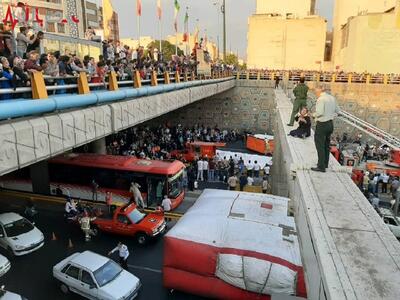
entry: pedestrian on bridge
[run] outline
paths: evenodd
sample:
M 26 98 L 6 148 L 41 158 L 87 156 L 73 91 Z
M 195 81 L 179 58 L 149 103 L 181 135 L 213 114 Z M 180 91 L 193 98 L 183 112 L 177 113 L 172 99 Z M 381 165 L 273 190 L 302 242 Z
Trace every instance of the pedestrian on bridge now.
M 300 79 L 300 83 L 294 88 L 293 93 L 296 97 L 293 103 L 293 107 L 289 123 L 286 125 L 291 126 L 295 125 L 294 124 L 295 119 L 296 115 L 300 112 L 303 107 L 307 107 L 307 96 L 309 88 L 308 87 L 305 83 L 305 79 L 306 78 L 302 77 Z
M 328 168 L 330 152 L 330 144 L 331 136 L 333 132 L 334 128 L 333 124 L 333 120 L 339 111 L 339 108 L 334 97 L 330 94 L 326 93 L 324 87 L 318 86 L 315 90 L 315 95 L 317 96 L 316 111 L 314 114 L 314 118 L 316 119 L 316 127 L 315 134 L 314 138 L 318 156 L 318 162 L 317 167 L 310 169 L 318 172 L 325 172 L 326 168 Z

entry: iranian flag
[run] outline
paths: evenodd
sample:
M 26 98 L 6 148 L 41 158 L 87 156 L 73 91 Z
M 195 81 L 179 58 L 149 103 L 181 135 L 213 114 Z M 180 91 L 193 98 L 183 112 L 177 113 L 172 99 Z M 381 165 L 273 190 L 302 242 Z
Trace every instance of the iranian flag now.
M 188 42 L 189 40 L 189 36 L 188 23 L 189 17 L 188 12 L 186 12 L 184 22 L 184 27 L 185 31 L 183 37 L 183 42 Z
M 137 0 L 136 2 L 137 10 L 137 16 L 141 16 L 142 14 L 142 2 L 141 0 Z
M 177 19 L 180 8 L 180 4 L 179 6 L 178 0 L 176 0 L 174 1 L 175 13 L 174 15 L 175 19 L 174 24 L 175 32 L 178 32 L 178 21 Z
M 161 0 L 157 0 L 157 15 L 159 19 L 160 21 L 162 17 L 162 11 Z

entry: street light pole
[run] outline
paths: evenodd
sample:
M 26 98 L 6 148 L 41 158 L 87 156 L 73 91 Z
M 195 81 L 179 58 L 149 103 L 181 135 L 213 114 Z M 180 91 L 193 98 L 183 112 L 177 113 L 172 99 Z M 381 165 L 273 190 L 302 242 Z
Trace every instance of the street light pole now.
M 221 59 L 220 58 L 220 11 L 219 0 L 218 2 L 214 2 L 213 5 L 216 6 L 217 10 L 217 60 Z
M 225 62 L 226 60 L 226 0 L 223 0 L 222 12 L 223 14 L 223 58 Z

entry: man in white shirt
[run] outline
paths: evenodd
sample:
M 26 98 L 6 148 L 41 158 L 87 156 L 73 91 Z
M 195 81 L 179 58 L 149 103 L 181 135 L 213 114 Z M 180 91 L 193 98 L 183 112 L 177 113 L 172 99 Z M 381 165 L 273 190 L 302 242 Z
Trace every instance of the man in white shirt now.
M 254 179 L 250 176 L 248 176 L 247 181 L 247 185 L 252 186 L 254 182 Z
M 316 121 L 316 128 L 314 138 L 318 156 L 318 162 L 317 166 L 310 169 L 318 172 L 325 172 L 326 168 L 328 168 L 330 152 L 330 144 L 331 136 L 333 132 L 334 128 L 333 124 L 333 120 L 339 112 L 339 109 L 335 97 L 325 92 L 324 86 L 320 86 L 315 89 L 315 95 L 317 96 L 316 111 L 314 114 L 314 117 Z
M 203 159 L 203 179 L 204 177 L 205 181 L 208 181 L 208 176 L 209 164 L 207 159 Z
M 374 175 L 372 182 L 373 193 L 377 194 L 378 192 L 378 187 L 379 177 L 378 175 Z
M 198 172 L 197 173 L 197 180 L 201 180 L 202 181 L 204 180 L 203 175 L 203 162 L 200 158 L 197 163 Z
M 128 247 L 124 244 L 120 242 L 119 242 L 117 246 L 108 253 L 109 256 L 113 253 L 117 251 L 118 251 L 119 257 L 119 263 L 123 269 L 128 269 L 127 260 L 129 256 L 129 252 Z
M 388 174 L 384 173 L 381 175 L 382 185 L 382 193 L 387 193 L 387 188 L 390 176 Z
M 76 203 L 75 201 L 70 198 L 68 198 L 68 200 L 65 205 L 65 212 L 69 218 L 69 216 L 76 216 L 78 212 L 77 210 Z
M 267 163 L 264 168 L 264 174 L 265 176 L 269 176 L 270 172 L 270 167 Z
M 254 176 L 258 178 L 259 176 L 259 174 L 261 167 L 256 160 L 254 163 L 253 171 L 254 169 Z
M 130 190 L 129 190 L 133 197 L 136 205 L 142 208 L 144 208 L 144 201 L 140 191 L 140 185 L 137 183 L 132 182 L 131 185 Z
M 164 198 L 161 204 L 162 208 L 163 208 L 164 212 L 168 212 L 171 211 L 172 202 L 171 201 L 166 194 L 165 196 L 164 194 Z
M 249 160 L 247 165 L 246 166 L 248 176 L 251 177 L 253 176 L 253 172 L 254 166 L 252 162 L 250 161 L 252 160 Z

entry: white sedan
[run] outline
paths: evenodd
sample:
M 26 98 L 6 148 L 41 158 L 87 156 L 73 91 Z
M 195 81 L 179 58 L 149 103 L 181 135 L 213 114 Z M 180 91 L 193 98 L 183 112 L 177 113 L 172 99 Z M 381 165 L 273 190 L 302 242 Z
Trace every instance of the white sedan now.
M 11 266 L 10 262 L 5 256 L 1 255 L 0 256 L 0 277 L 2 276 L 10 270 Z M 1 297 L 0 299 L 1 300 Z
M 12 255 L 19 256 L 27 254 L 37 250 L 44 245 L 44 236 L 42 232 L 33 225 L 33 224 L 23 217 L 16 213 L 11 212 L 7 213 L 0 214 L 0 246 L 7 250 Z
M 0 290 L 0 300 L 28 300 L 24 297 L 19 295 L 5 290 L 3 285 L 2 287 L 1 285 Z
M 113 260 L 90 251 L 86 251 L 82 253 L 76 253 L 68 257 L 53 267 L 53 275 L 60 283 L 60 288 L 63 293 L 74 292 L 88 299 L 107 300 L 130 300 L 135 298 L 138 294 L 141 284 L 140 280 L 132 274 L 124 270 L 116 263 Z

